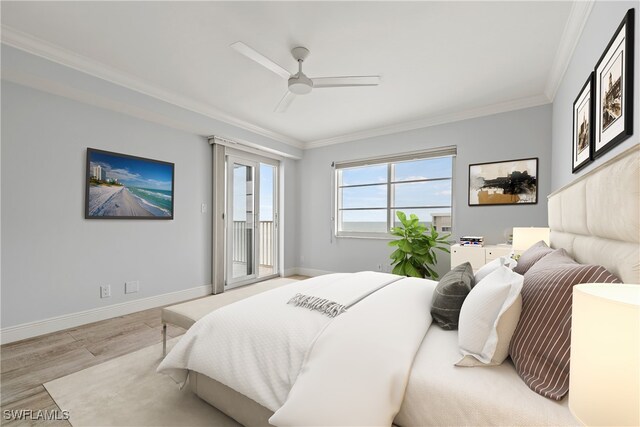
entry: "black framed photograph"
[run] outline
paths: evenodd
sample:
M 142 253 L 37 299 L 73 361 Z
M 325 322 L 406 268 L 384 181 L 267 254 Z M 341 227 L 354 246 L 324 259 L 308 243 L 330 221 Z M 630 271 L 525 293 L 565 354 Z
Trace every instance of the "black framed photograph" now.
M 634 55 L 634 9 L 630 9 L 621 23 L 595 67 L 595 86 L 594 90 L 595 104 L 593 157 L 599 157 L 632 135 L 633 131 L 633 83 L 634 73 L 633 69 Z
M 86 172 L 85 219 L 173 219 L 174 203 L 174 164 L 167 162 L 139 157 L 90 148 L 87 148 L 86 165 Z
M 592 72 L 587 80 L 582 87 L 576 99 L 573 104 L 573 128 L 572 171 L 575 173 L 588 164 L 591 160 L 591 148 L 593 140 L 593 98 L 592 93 L 594 72 Z
M 537 204 L 538 198 L 538 158 L 529 158 L 474 164 L 469 164 L 469 195 L 468 202 L 469 206 L 504 205 Z

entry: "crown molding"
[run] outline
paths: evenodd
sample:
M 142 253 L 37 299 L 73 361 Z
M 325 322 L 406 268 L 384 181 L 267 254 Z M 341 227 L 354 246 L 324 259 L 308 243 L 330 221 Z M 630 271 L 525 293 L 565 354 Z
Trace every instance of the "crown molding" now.
M 134 91 L 202 115 L 237 127 L 274 140 L 300 149 L 304 148 L 304 144 L 300 141 L 253 124 L 233 116 L 211 106 L 160 88 L 150 84 L 134 76 L 63 48 L 18 30 L 6 25 L 1 25 L 1 43 L 76 70 Z
M 521 109 L 533 107 L 550 103 L 567 68 L 584 26 L 593 6 L 593 1 L 575 1 L 573 5 L 558 48 L 544 94 L 443 115 L 433 116 L 420 119 L 313 141 L 304 142 L 250 123 L 208 105 L 149 84 L 141 79 L 18 30 L 6 25 L 1 26 L 1 43 L 120 86 L 210 118 L 217 120 L 300 149 L 310 149 L 368 138 L 386 135 Z M 138 117 L 149 116 L 149 112 L 136 111 Z M 24 79 L 13 76 L 16 83 Z M 79 98 L 76 93 L 75 99 L 88 98 L 87 94 Z M 180 128 L 182 125 L 176 123 L 173 127 Z M 121 111 L 124 106 L 119 104 Z M 159 121 L 156 116 L 153 121 Z
M 587 1 L 574 1 L 561 38 L 547 81 L 544 94 L 553 102 L 557 91 L 569 65 L 595 2 L 594 0 Z
M 551 102 L 545 95 L 537 95 L 532 97 L 524 98 L 468 110 L 437 116 L 429 117 L 417 120 L 348 134 L 341 136 L 308 142 L 305 146 L 305 149 L 310 149 L 364 139 L 392 134 L 449 123 L 496 114 L 548 104 Z

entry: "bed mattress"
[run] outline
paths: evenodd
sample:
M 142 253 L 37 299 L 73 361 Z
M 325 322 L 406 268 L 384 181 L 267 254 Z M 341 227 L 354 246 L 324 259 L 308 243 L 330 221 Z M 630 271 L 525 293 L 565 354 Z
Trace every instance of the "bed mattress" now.
M 433 324 L 429 329 L 415 359 L 403 403 L 394 423 L 402 427 L 421 426 L 488 426 L 492 425 L 527 426 L 580 426 L 568 409 L 568 397 L 557 403 L 532 392 L 519 377 L 509 359 L 499 366 L 483 367 L 457 367 L 453 365 L 462 357 L 458 350 L 456 331 L 445 331 Z M 243 395 L 204 375 L 190 372 L 191 389 L 200 397 L 244 425 L 267 425 L 272 412 Z
M 396 424 L 404 427 L 415 426 L 481 426 L 498 425 L 523 426 L 527 425 L 546 426 L 575 426 L 580 425 L 571 414 L 568 408 L 568 397 L 559 402 L 545 398 L 530 390 L 517 374 L 511 360 L 507 359 L 502 365 L 482 367 L 457 367 L 453 365 L 461 358 L 458 348 L 456 331 L 446 331 L 433 324 L 428 331 L 415 359 L 401 409 L 395 420 Z

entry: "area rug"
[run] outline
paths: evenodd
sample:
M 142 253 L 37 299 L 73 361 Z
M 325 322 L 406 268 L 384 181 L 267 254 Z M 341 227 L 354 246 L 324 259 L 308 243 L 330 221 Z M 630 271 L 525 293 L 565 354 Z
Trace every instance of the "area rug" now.
M 188 385 L 182 391 L 170 377 L 156 373 L 156 369 L 161 360 L 162 343 L 157 344 L 49 382 L 43 385 L 61 410 L 69 411 L 70 421 L 74 427 L 89 426 L 203 426 L 237 427 L 241 425 L 236 422 L 202 400 L 192 393 Z M 304 279 L 300 277 L 278 278 L 234 289 L 224 293 L 228 300 L 222 306 L 240 299 L 235 297 L 246 297 Z M 168 352 L 181 337 L 177 337 L 167 341 Z
M 169 377 L 155 372 L 161 360 L 162 343 L 146 348 L 49 382 L 43 384 L 60 409 L 69 411 L 71 424 L 75 427 L 86 426 L 208 426 L 235 427 L 240 425 L 200 399 L 186 386 L 183 390 Z M 169 350 L 180 339 L 177 337 L 166 342 Z

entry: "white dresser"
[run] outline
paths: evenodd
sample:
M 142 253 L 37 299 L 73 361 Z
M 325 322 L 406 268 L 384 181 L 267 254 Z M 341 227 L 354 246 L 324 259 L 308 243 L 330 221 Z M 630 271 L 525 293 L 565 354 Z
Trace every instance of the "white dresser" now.
M 465 262 L 470 262 L 474 271 L 475 271 L 487 263 L 501 256 L 510 255 L 512 251 L 512 247 L 506 244 L 502 245 L 468 246 L 461 246 L 458 244 L 451 245 L 451 266 L 452 268 Z

